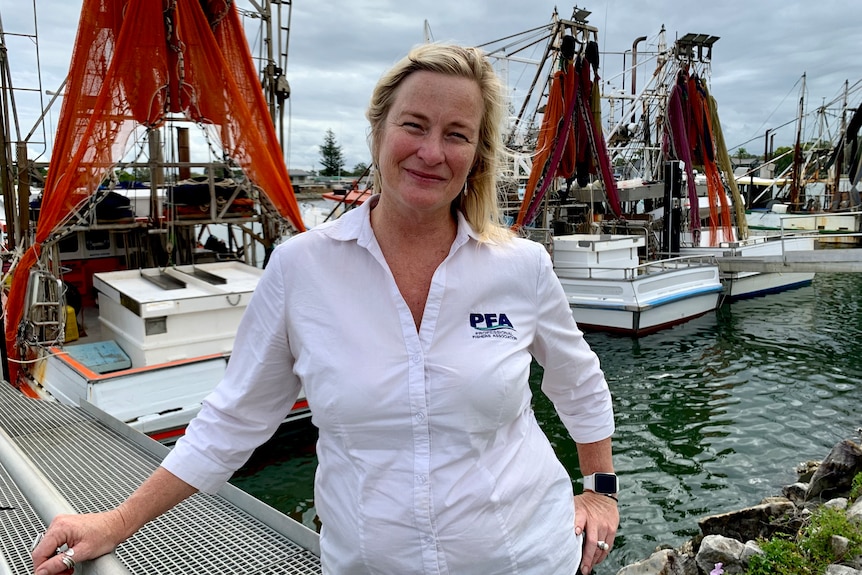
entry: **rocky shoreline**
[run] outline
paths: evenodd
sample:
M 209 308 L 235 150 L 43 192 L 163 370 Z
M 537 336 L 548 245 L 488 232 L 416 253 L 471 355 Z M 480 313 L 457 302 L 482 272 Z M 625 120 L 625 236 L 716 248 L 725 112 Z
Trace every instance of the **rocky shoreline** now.
M 827 456 L 820 462 L 808 461 L 797 466 L 798 482 L 783 487 L 781 495 L 768 497 L 756 505 L 736 511 L 705 517 L 699 521 L 701 534 L 677 548 L 660 548 L 648 558 L 620 569 L 616 575 L 707 575 L 744 574 L 755 557 L 764 555 L 761 542 L 777 535 L 784 535 L 791 539 L 797 538 L 810 521 L 813 513 L 822 507 L 843 510 L 847 518 L 862 525 L 862 495 L 849 500 L 855 477 L 862 472 L 862 447 L 849 439 L 835 445 Z M 833 535 L 829 541 L 832 563 L 826 568 L 825 575 L 862 575 L 862 553 L 848 553 L 856 548 L 845 536 Z

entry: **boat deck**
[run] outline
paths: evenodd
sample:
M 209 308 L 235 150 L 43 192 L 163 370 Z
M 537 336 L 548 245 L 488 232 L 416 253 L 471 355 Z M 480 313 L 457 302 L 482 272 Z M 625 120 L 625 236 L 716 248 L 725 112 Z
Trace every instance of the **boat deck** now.
M 127 497 L 156 467 L 168 449 L 88 405 L 76 409 L 53 401 L 30 400 L 6 382 L 0 382 L 0 561 L 0 572 L 18 575 L 31 574 L 30 546 L 35 537 L 57 513 L 102 511 L 113 507 Z M 229 573 L 246 574 L 321 574 L 317 534 L 229 484 L 216 495 L 196 494 L 147 526 L 123 544 L 113 554 L 84 565 L 84 572 L 147 574 Z

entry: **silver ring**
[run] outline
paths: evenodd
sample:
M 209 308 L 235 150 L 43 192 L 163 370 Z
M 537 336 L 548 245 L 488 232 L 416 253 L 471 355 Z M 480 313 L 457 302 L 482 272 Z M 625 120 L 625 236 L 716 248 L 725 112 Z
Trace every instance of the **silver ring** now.
M 597 541 L 597 547 L 603 551 L 607 551 L 610 547 L 609 544 L 602 540 L 598 540 L 600 541 Z
M 32 553 L 40 542 L 44 536 L 44 533 L 37 533 L 31 545 L 30 551 L 32 555 Z
M 69 555 L 65 554 L 62 558 L 62 562 L 67 567 L 65 568 L 74 570 L 75 566 L 75 562 Z

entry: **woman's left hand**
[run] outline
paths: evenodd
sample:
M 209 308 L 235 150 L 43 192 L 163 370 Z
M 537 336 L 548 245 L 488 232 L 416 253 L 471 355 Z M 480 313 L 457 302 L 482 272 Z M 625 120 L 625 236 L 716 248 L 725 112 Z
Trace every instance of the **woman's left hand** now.
M 589 575 L 594 567 L 603 561 L 608 555 L 612 548 L 619 523 L 619 513 L 616 501 L 608 496 L 590 491 L 586 491 L 579 495 L 575 496 L 575 531 L 578 535 L 584 532 L 584 543 L 581 566 L 581 573 Z

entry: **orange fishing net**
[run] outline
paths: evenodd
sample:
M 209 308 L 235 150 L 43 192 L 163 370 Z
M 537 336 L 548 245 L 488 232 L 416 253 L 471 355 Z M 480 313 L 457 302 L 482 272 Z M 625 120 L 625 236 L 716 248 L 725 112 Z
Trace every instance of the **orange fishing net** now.
M 34 246 L 26 252 L 17 267 L 7 307 L 6 340 L 10 355 L 15 357 L 15 335 L 21 318 L 28 273 L 38 257 L 41 245 L 59 225 L 63 224 L 89 196 L 97 191 L 101 182 L 125 152 L 129 137 L 137 126 L 158 127 L 177 115 L 206 126 L 220 141 L 225 152 L 266 195 L 275 208 L 301 232 L 304 228 L 283 158 L 236 8 L 230 0 L 84 0 L 72 59 L 39 216 Z
M 711 230 L 710 245 L 715 246 L 723 242 L 734 241 L 729 203 L 716 161 L 715 140 L 705 89 L 701 79 L 691 75 L 688 79 L 688 91 L 690 111 L 690 139 L 694 161 L 703 165 L 706 176 Z

